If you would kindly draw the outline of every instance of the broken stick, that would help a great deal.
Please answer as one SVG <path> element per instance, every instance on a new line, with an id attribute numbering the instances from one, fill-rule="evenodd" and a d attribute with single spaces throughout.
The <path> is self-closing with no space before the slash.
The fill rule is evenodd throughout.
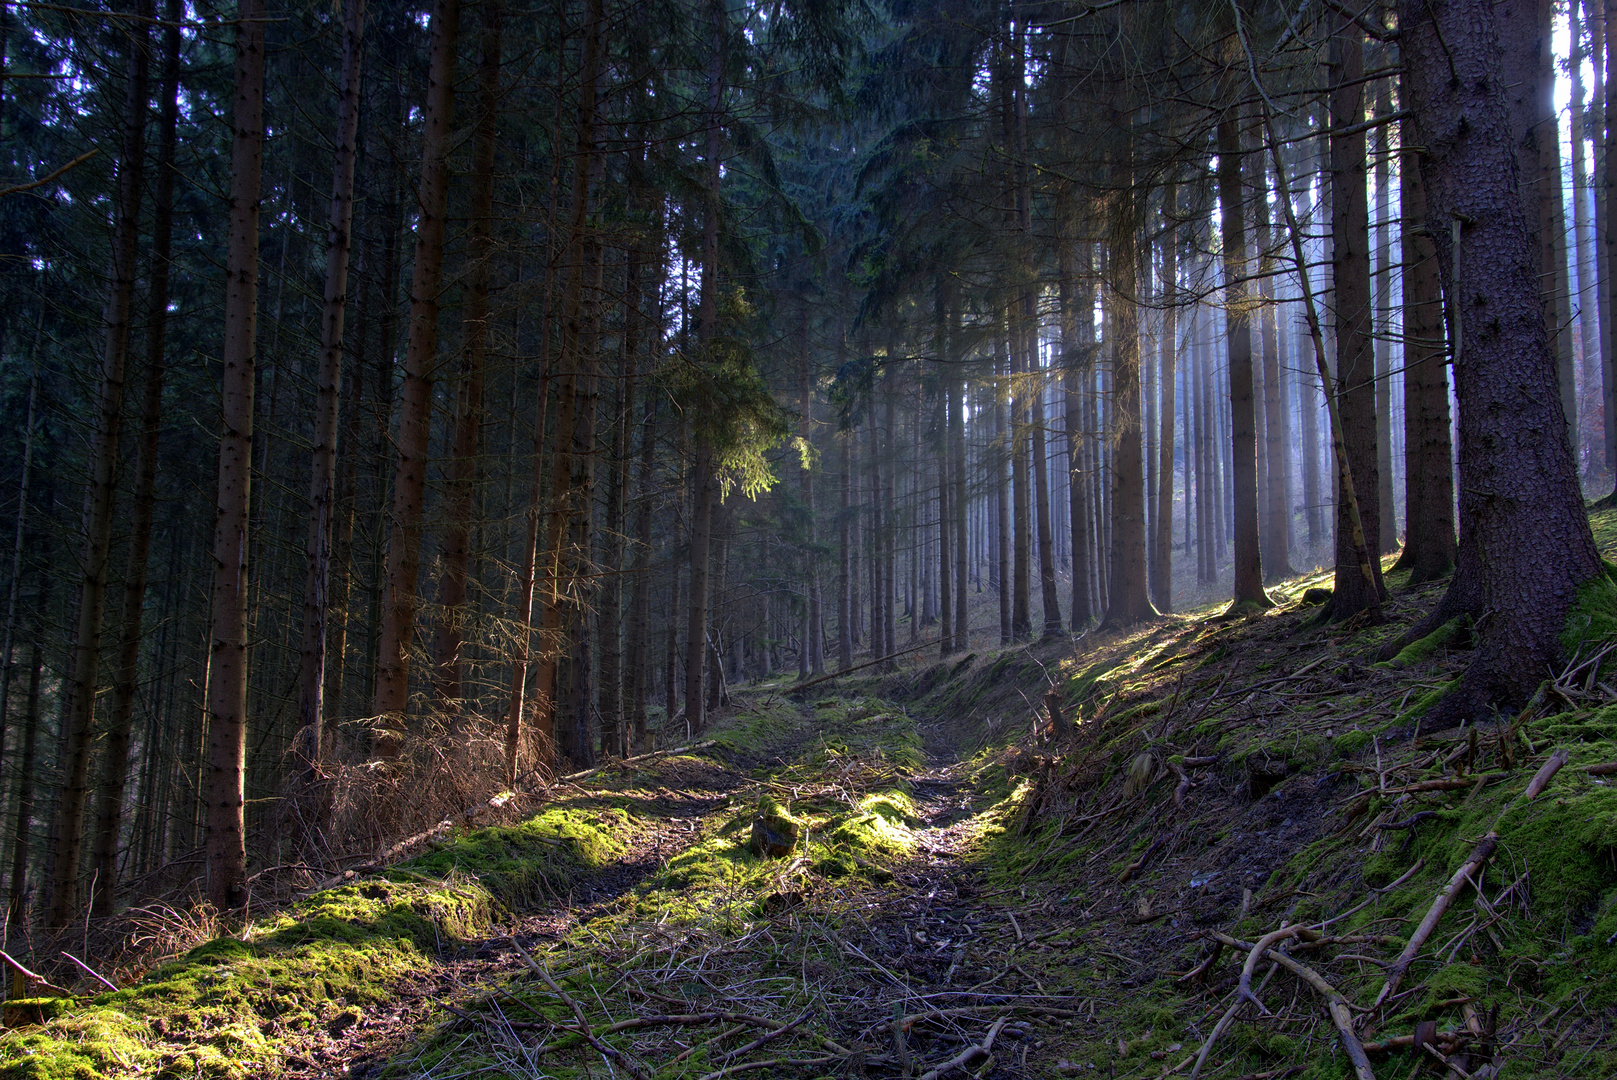
<path id="1" fill-rule="evenodd" d="M 1489 832 L 1481 840 L 1463 865 L 1455 872 L 1450 881 L 1439 894 L 1403 950 L 1390 967 L 1386 980 L 1373 1005 L 1379 1008 L 1396 990 L 1408 968 L 1444 914 L 1467 882 L 1491 857 L 1498 845 L 1497 833 Z"/>

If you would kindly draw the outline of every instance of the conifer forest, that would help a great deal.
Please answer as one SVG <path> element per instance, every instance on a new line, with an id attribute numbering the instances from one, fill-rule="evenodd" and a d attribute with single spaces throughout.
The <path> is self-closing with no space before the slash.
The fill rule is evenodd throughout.
<path id="1" fill-rule="evenodd" d="M 0 0 L 0 1076 L 57 1080 L 127 1077 L 921 1078 L 1568 1078 L 1617 1076 L 1617 500 L 1617 32 L 1617 0 L 263 0 Z"/>

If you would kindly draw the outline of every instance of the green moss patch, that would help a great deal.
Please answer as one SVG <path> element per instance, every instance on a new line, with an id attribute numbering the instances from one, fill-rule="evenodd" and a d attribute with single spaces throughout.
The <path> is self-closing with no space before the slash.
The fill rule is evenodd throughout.
<path id="1" fill-rule="evenodd" d="M 617 834 L 629 823 L 621 810 L 592 814 L 557 807 L 517 826 L 474 830 L 388 872 L 385 876 L 317 893 L 275 918 L 252 926 L 244 938 L 221 937 L 152 972 L 134 987 L 56 1008 L 44 1025 L 15 1029 L 0 1039 L 0 1070 L 6 1077 L 85 1080 L 137 1074 L 238 1080 L 276 1068 L 290 1040 L 318 1029 L 351 1025 L 367 1008 L 392 997 L 397 980 L 429 967 L 440 943 L 483 936 L 501 908 L 535 901 L 624 850 Z"/>

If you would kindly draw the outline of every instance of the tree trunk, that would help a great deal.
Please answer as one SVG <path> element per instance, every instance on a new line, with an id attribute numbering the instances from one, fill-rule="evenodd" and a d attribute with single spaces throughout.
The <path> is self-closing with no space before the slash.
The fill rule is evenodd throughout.
<path id="1" fill-rule="evenodd" d="M 1133 190 L 1132 163 L 1126 155 L 1113 165 L 1116 196 L 1108 256 L 1111 288 L 1108 295 L 1113 339 L 1112 433 L 1110 441 L 1113 447 L 1111 546 L 1111 568 L 1103 630 L 1118 630 L 1158 616 L 1150 600 L 1147 576 L 1140 375 L 1140 338 L 1138 325 L 1136 257 L 1137 197 Z"/>
<path id="2" fill-rule="evenodd" d="M 1253 162 L 1259 190 L 1257 201 L 1257 244 L 1260 254 L 1261 331 L 1263 345 L 1262 408 L 1264 439 L 1258 450 L 1260 461 L 1266 463 L 1265 483 L 1259 486 L 1259 498 L 1267 506 L 1265 531 L 1260 547 L 1266 581 L 1277 581 L 1293 575 L 1290 563 L 1290 505 L 1287 497 L 1289 465 L 1285 435 L 1286 419 L 1282 390 L 1282 344 L 1277 329 L 1277 315 L 1273 283 L 1274 261 L 1269 255 L 1272 244 L 1269 171 L 1260 153 Z"/>
<path id="3" fill-rule="evenodd" d="M 1617 306 L 1612 303 L 1611 290 L 1613 286 L 1610 237 L 1610 177 L 1611 151 L 1617 132 L 1607 130 L 1607 92 L 1611 69 L 1607 29 L 1617 2 L 1602 5 L 1601 0 L 1583 0 L 1591 32 L 1591 56 L 1594 78 L 1591 115 L 1591 147 L 1594 157 L 1592 183 L 1594 196 L 1593 245 L 1596 269 L 1594 293 L 1599 317 L 1599 349 L 1604 425 L 1604 464 L 1608 472 L 1617 468 L 1617 353 L 1613 347 L 1613 323 L 1617 321 Z"/>
<path id="4" fill-rule="evenodd" d="M 158 446 L 161 427 L 172 224 L 173 188 L 180 68 L 180 22 L 184 13 L 179 0 L 168 0 L 164 36 L 164 71 L 160 95 L 159 148 L 153 198 L 154 207 L 144 384 L 134 490 L 113 696 L 96 802 L 96 830 L 92 857 L 95 867 L 91 903 L 92 913 L 102 917 L 113 914 L 118 877 L 118 845 L 129 764 L 129 752 L 136 692 L 155 497 Z"/>
<path id="5" fill-rule="evenodd" d="M 12 841 L 13 853 L 7 911 L 7 926 L 22 929 L 28 926 L 28 895 L 30 890 L 28 869 L 37 767 L 37 745 L 40 726 L 41 683 L 44 672 L 44 627 L 49 575 L 41 575 L 42 581 L 31 646 L 30 671 L 24 711 L 24 742 L 19 770 L 20 778 Z"/>
<path id="6" fill-rule="evenodd" d="M 468 599 L 472 528 L 476 512 L 492 268 L 494 199 L 504 4 L 499 0 L 486 0 L 481 10 L 482 25 L 477 100 L 478 111 L 473 146 L 461 346 L 452 429 L 437 598 L 440 612 L 434 640 L 435 685 L 438 708 L 465 726 L 466 628 L 473 614 Z"/>
<path id="7" fill-rule="evenodd" d="M 1585 57 L 1583 19 L 1579 18 L 1580 0 L 1572 0 L 1569 12 L 1571 43 L 1569 74 L 1571 83 L 1570 140 L 1572 153 L 1574 226 L 1573 247 L 1577 286 L 1573 302 L 1578 350 L 1581 356 L 1583 396 L 1579 403 L 1580 427 L 1584 413 L 1583 404 L 1603 383 L 1599 360 L 1600 350 L 1596 268 L 1592 253 L 1595 240 L 1591 233 L 1590 196 L 1590 178 L 1585 149 L 1588 125 L 1582 68 Z M 1594 471 L 1594 463 L 1602 457 L 1604 445 L 1585 445 L 1595 436 L 1592 430 L 1585 433 L 1584 444 L 1574 444 L 1581 474 Z"/>
<path id="8" fill-rule="evenodd" d="M 1338 486 L 1334 596 L 1323 614 L 1337 622 L 1378 604 L 1385 595 L 1379 559 L 1380 539 L 1379 473 L 1377 467 L 1375 381 L 1370 284 L 1368 209 L 1366 186 L 1366 140 L 1363 131 L 1330 136 L 1335 337 L 1337 349 L 1336 392 L 1342 435 L 1351 471 L 1374 583 L 1365 580 L 1356 549 L 1347 499 Z M 1338 17 L 1331 39 L 1334 81 L 1330 96 L 1331 127 L 1334 133 L 1363 121 L 1363 48 L 1361 31 L 1346 17 Z"/>
<path id="9" fill-rule="evenodd" d="M 993 411 L 995 446 L 989 457 L 995 494 L 996 526 L 995 538 L 997 595 L 999 607 L 1001 645 L 1009 645 L 1014 638 L 1013 630 L 1011 577 L 1011 505 L 1006 473 L 1012 435 L 1007 425 L 1008 389 L 1008 361 L 1004 357 L 1004 336 L 1002 326 L 995 328 L 996 340 L 995 383 Z"/>
<path id="10" fill-rule="evenodd" d="M 703 176 L 705 200 L 701 255 L 702 270 L 698 316 L 698 347 L 704 354 L 717 338 L 720 264 L 721 164 L 723 141 L 721 116 L 724 88 L 724 39 L 728 15 L 717 0 L 711 0 L 709 14 L 711 35 L 706 88 Z M 699 424 L 695 440 L 693 509 L 690 539 L 690 592 L 686 644 L 686 717 L 689 730 L 698 733 L 705 725 L 703 688 L 707 653 L 709 566 L 713 511 L 717 485 L 715 446 Z"/>
<path id="11" fill-rule="evenodd" d="M 392 506 L 374 698 L 371 711 L 377 725 L 374 752 L 382 761 L 399 758 L 403 748 L 409 694 L 410 656 L 414 641 L 420 550 L 442 283 L 456 57 L 461 0 L 435 0 L 426 102 L 423 111 L 422 167 L 418 193 L 418 216 Z"/>
<path id="12" fill-rule="evenodd" d="M 1058 249 L 1060 264 L 1058 291 L 1062 351 L 1064 420 L 1070 481 L 1068 488 L 1072 557 L 1070 625 L 1075 632 L 1088 627 L 1094 608 L 1091 596 L 1088 476 L 1085 463 L 1084 386 L 1092 359 L 1093 296 L 1086 287 L 1079 286 L 1072 241 L 1068 232 L 1070 210 L 1060 216 L 1064 226 Z M 1078 285 L 1077 299 L 1072 295 Z"/>
<path id="13" fill-rule="evenodd" d="M 1389 124 L 1375 128 L 1375 161 L 1373 172 L 1376 192 L 1374 237 L 1375 265 L 1373 282 L 1375 335 L 1372 346 L 1374 351 L 1378 506 L 1384 519 L 1380 532 L 1379 554 L 1385 555 L 1398 550 L 1392 451 L 1392 361 L 1393 339 L 1391 285 L 1393 266 L 1391 255 L 1390 147 Z M 1375 114 L 1382 117 L 1391 113 L 1390 79 L 1381 79 L 1376 92 Z"/>
<path id="14" fill-rule="evenodd" d="M 1232 489 L 1234 541 L 1233 611 L 1252 606 L 1263 608 L 1272 606 L 1263 588 L 1263 567 L 1259 533 L 1256 421 L 1251 325 L 1245 280 L 1248 270 L 1245 224 L 1246 195 L 1243 189 L 1240 119 L 1237 107 L 1228 106 L 1218 125 L 1218 189 L 1221 214 L 1226 327 L 1233 449 Z"/>
<path id="15" fill-rule="evenodd" d="M 1401 155 L 1402 242 L 1405 360 L 1406 547 L 1398 565 L 1411 571 L 1411 586 L 1452 572 L 1456 553 L 1453 503 L 1454 497 L 1447 354 L 1441 288 L 1435 243 L 1423 227 L 1428 215 L 1419 154 L 1410 149 Z M 1403 145 L 1417 145 L 1412 130 Z"/>
<path id="16" fill-rule="evenodd" d="M 236 35 L 235 94 L 222 362 L 222 434 L 220 440 L 208 672 L 206 678 L 206 769 L 200 797 L 206 804 L 205 855 L 208 899 L 220 910 L 233 910 L 246 904 L 244 796 L 247 677 L 247 563 L 258 280 L 258 225 L 264 129 L 265 24 L 262 0 L 240 0 Z"/>
<path id="17" fill-rule="evenodd" d="M 360 108 L 365 0 L 345 0 L 342 64 L 339 78 L 334 171 L 328 221 L 329 225 L 309 498 L 309 519 L 298 702 L 301 737 L 299 748 L 307 774 L 318 775 L 324 742 L 325 678 L 334 505 L 341 376 L 355 185 L 356 147 Z"/>
<path id="18" fill-rule="evenodd" d="M 852 565 L 854 538 L 853 526 L 854 516 L 852 493 L 852 433 L 846 430 L 838 431 L 837 440 L 840 448 L 839 491 L 840 504 L 838 520 L 839 528 L 838 613 L 838 652 L 839 668 L 845 671 L 852 667 L 854 645 L 852 608 L 854 583 Z"/>
<path id="19" fill-rule="evenodd" d="M 1580 443 L 1570 316 L 1562 169 L 1559 133 L 1559 111 L 1556 104 L 1557 65 L 1553 47 L 1556 0 L 1537 0 L 1538 26 L 1536 57 L 1536 121 L 1532 134 L 1537 150 L 1537 208 L 1539 216 L 1540 280 L 1545 303 L 1545 319 L 1557 359 L 1558 389 L 1569 434 L 1569 442 L 1576 460 Z"/>
<path id="20" fill-rule="evenodd" d="M 109 289 L 103 315 L 104 348 L 95 402 L 83 516 L 84 544 L 71 670 L 66 688 L 68 699 L 65 763 L 56 826 L 58 842 L 48 921 L 53 928 L 63 928 L 76 915 L 89 771 L 93 745 L 95 704 L 108 577 L 126 360 L 135 287 L 146 113 L 148 108 L 146 19 L 151 9 L 148 0 L 140 0 L 137 21 L 131 24 L 111 248 L 112 260 Z"/>
<path id="21" fill-rule="evenodd" d="M 1459 686 L 1442 699 L 1424 721 L 1437 730 L 1523 700 L 1531 688 L 1563 662 L 1561 638 L 1579 589 L 1603 573 L 1584 508 L 1556 387 L 1557 365 L 1542 314 L 1534 256 L 1520 194 L 1521 172 L 1535 163 L 1517 163 L 1512 151 L 1511 122 L 1497 77 L 1505 49 L 1525 47 L 1520 34 L 1502 35 L 1487 0 L 1404 0 L 1400 5 L 1401 40 L 1427 190 L 1427 214 L 1448 295 L 1462 298 L 1456 336 L 1456 387 L 1460 404 L 1460 512 L 1463 543 L 1455 579 L 1430 619 L 1467 613 L 1479 622 L 1479 647 Z"/>
<path id="22" fill-rule="evenodd" d="M 1164 234 L 1161 242 L 1162 320 L 1159 345 L 1161 398 L 1158 443 L 1158 481 L 1155 529 L 1152 539 L 1153 555 L 1151 562 L 1151 597 L 1156 608 L 1163 613 L 1172 612 L 1172 569 L 1176 391 L 1178 335 L 1178 245 L 1177 216 L 1179 210 L 1177 188 L 1170 184 L 1164 190 Z"/>

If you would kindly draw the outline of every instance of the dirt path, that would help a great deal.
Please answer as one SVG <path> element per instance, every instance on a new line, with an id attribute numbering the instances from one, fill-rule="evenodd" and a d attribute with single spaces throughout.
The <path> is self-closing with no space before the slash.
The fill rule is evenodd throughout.
<path id="1" fill-rule="evenodd" d="M 555 906 L 523 914 L 485 940 L 444 952 L 430 979 L 417 980 L 384 1009 L 347 1029 L 315 1037 L 289 1074 L 453 1078 L 467 1075 L 705 1077 L 836 1074 L 886 1076 L 923 1074 L 956 1058 L 979 1077 L 1025 1077 L 1043 1024 L 1068 1022 L 1073 1012 L 1064 994 L 1044 984 L 1016 954 L 1039 932 L 1016 888 L 990 889 L 979 855 L 989 797 L 978 790 L 968 767 L 938 754 L 921 760 L 915 731 L 902 713 L 866 702 L 769 709 L 775 728 L 754 745 L 741 737 L 709 757 L 664 759 L 638 771 L 605 773 L 569 794 L 576 807 L 631 807 L 635 826 L 620 860 L 584 878 Z M 759 796 L 778 798 L 800 816 L 807 836 L 787 859 L 757 859 L 745 850 Z M 1010 896 L 1022 918 L 996 907 L 995 896 Z M 579 1011 L 597 1045 L 580 1036 Z"/>

